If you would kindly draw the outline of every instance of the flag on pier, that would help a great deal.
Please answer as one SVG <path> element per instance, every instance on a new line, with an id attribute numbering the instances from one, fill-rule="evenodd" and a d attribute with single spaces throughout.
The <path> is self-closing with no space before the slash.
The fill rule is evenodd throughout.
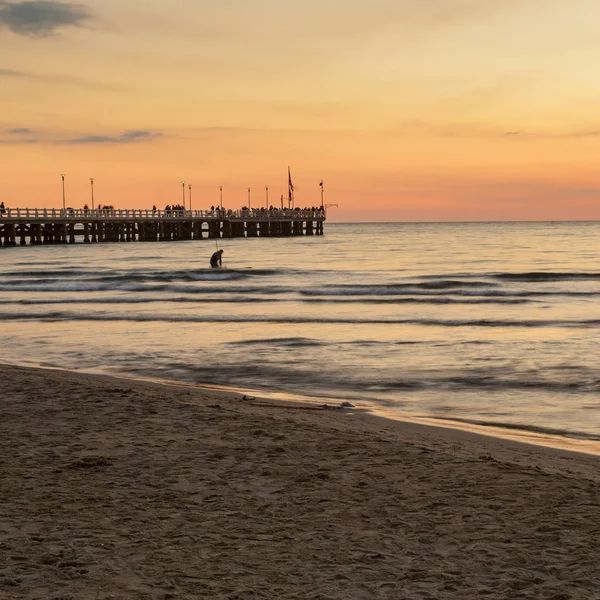
<path id="1" fill-rule="evenodd" d="M 292 182 L 290 168 L 288 165 L 288 209 L 293 208 L 294 196 L 294 186 Z"/>

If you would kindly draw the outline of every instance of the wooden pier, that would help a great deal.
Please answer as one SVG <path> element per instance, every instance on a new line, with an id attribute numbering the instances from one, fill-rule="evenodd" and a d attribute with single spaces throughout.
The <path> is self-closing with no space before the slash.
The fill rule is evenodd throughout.
<path id="1" fill-rule="evenodd" d="M 264 209 L 245 209 L 234 211 L 208 211 L 196 210 L 190 211 L 140 210 L 68 209 L 7 209 L 0 216 L 0 246 L 116 242 L 195 240 L 205 238 L 272 237 L 314 235 L 323 235 L 323 228 L 326 217 L 324 210 Z"/>

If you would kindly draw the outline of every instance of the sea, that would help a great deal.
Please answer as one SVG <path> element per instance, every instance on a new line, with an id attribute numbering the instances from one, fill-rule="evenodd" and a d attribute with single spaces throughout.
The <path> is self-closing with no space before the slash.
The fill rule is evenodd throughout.
<path id="1" fill-rule="evenodd" d="M 292 399 L 334 407 L 346 402 L 391 418 L 413 420 L 600 454 L 600 222 L 390 223 L 326 223 L 324 236 L 32 246 L 0 247 L 0 362 L 233 389 L 262 398 Z M 224 249 L 222 270 L 209 269 L 209 258 L 218 247 Z"/>

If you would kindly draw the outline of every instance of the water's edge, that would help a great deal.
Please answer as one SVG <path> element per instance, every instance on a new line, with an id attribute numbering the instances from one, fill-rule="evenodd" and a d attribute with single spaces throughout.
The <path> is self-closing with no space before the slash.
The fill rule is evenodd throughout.
<path id="1" fill-rule="evenodd" d="M 530 446 L 540 447 L 600 457 L 600 443 L 595 441 L 576 439 L 528 430 L 512 429 L 490 425 L 482 425 L 466 420 L 462 421 L 435 417 L 419 417 L 398 411 L 387 411 L 377 406 L 355 404 L 355 409 L 345 409 L 343 413 L 367 413 L 386 420 L 408 424 L 416 424 L 434 429 L 447 429 L 466 432 L 487 438 L 506 440 Z M 217 385 L 192 383 L 183 381 L 129 376 L 90 370 L 76 370 L 14 362 L 4 364 L 10 366 L 67 372 L 75 375 L 82 374 L 114 380 L 147 383 L 167 387 L 185 388 L 195 390 L 207 390 L 218 394 L 250 396 L 259 401 L 269 400 L 277 403 L 310 406 L 327 404 L 331 408 L 340 406 L 346 399 L 329 397 L 325 398 L 302 396 L 284 392 L 275 393 L 267 390 L 240 388 Z"/>

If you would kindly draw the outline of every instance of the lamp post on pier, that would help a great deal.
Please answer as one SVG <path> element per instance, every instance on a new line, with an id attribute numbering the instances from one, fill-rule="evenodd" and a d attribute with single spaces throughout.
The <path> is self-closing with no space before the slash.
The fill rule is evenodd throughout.
<path id="1" fill-rule="evenodd" d="M 248 187 L 248 209 L 252 208 L 251 207 L 251 189 L 252 188 Z"/>
<path id="2" fill-rule="evenodd" d="M 268 209 L 269 205 L 268 200 L 269 185 L 265 186 L 266 198 L 266 207 L 264 208 Z"/>
<path id="3" fill-rule="evenodd" d="M 66 210 L 65 191 L 65 174 L 61 174 L 62 184 L 62 194 L 63 210 Z"/>
<path id="4" fill-rule="evenodd" d="M 220 204 L 221 212 L 223 209 L 223 185 L 219 186 L 220 192 Z"/>
<path id="5" fill-rule="evenodd" d="M 182 196 L 183 208 L 185 211 L 185 181 L 182 181 Z"/>
<path id="6" fill-rule="evenodd" d="M 321 180 L 319 185 L 320 185 L 321 204 L 321 206 L 324 206 L 323 198 L 324 196 L 324 185 L 323 180 Z"/>
<path id="7" fill-rule="evenodd" d="M 90 178 L 91 190 L 91 209 L 94 210 L 94 178 Z"/>
<path id="8" fill-rule="evenodd" d="M 189 184 L 189 209 L 191 213 L 192 207 L 192 186 L 193 185 Z"/>

